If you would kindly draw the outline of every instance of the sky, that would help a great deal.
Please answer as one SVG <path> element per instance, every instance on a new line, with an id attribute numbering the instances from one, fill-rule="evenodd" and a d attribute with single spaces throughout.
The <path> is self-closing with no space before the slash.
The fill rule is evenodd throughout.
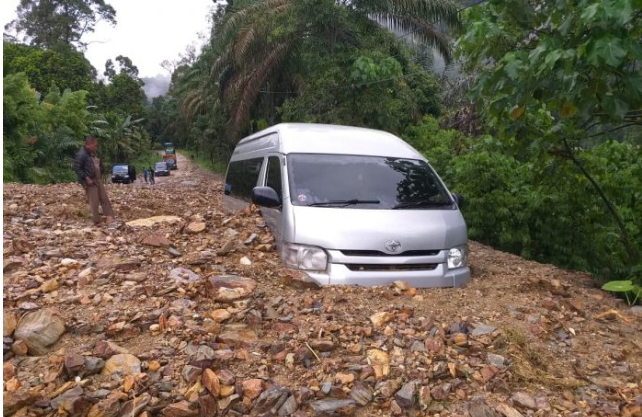
<path id="1" fill-rule="evenodd" d="M 159 65 L 164 59 L 177 60 L 190 44 L 195 43 L 200 48 L 199 32 L 207 38 L 209 33 L 209 18 L 212 0 L 106 0 L 116 11 L 117 24 L 113 27 L 105 22 L 98 22 L 93 33 L 82 38 L 89 44 L 84 54 L 101 75 L 104 70 L 107 59 L 115 60 L 116 56 L 121 55 L 129 57 L 138 69 L 140 78 L 168 81 L 170 74 Z M 20 0 L 1 0 L 0 7 L 3 27 L 15 18 L 15 12 Z M 153 85 L 146 87 L 149 96 Z"/>

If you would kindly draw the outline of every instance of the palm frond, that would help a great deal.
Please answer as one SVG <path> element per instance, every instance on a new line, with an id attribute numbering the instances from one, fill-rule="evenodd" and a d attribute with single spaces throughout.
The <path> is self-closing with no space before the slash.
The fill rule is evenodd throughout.
<path id="1" fill-rule="evenodd" d="M 451 41 L 448 35 L 439 29 L 436 24 L 428 23 L 421 19 L 411 16 L 397 15 L 389 12 L 388 14 L 372 15 L 378 21 L 383 23 L 390 30 L 404 33 L 419 39 L 420 42 L 436 49 L 448 64 L 452 60 Z"/>
<path id="2" fill-rule="evenodd" d="M 262 65 L 256 68 L 245 81 L 240 95 L 237 99 L 233 111 L 231 122 L 231 129 L 234 134 L 238 134 L 242 126 L 248 120 L 251 107 L 254 103 L 259 92 L 259 89 L 269 76 L 276 70 L 287 55 L 294 43 L 295 39 L 291 38 L 278 44 L 272 48 L 265 58 Z"/>

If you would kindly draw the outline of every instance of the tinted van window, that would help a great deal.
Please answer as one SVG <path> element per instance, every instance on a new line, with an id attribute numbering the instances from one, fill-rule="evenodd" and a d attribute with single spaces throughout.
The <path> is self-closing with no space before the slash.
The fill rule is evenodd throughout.
<path id="1" fill-rule="evenodd" d="M 226 178 L 225 189 L 225 194 L 250 202 L 252 189 L 257 185 L 258 178 L 263 160 L 263 158 L 254 158 L 250 159 L 230 162 Z"/>

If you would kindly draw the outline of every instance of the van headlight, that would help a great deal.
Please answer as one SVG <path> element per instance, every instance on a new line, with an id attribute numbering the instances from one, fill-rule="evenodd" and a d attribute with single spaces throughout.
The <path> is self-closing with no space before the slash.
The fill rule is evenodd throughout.
<path id="1" fill-rule="evenodd" d="M 447 259 L 448 269 L 454 269 L 459 268 L 465 266 L 466 262 L 466 247 L 456 247 L 449 250 Z"/>
<path id="2" fill-rule="evenodd" d="M 322 271 L 327 269 L 327 254 L 322 248 L 304 245 L 290 244 L 287 243 L 283 245 L 282 259 L 285 265 L 289 267 L 303 270 L 318 271 Z"/>

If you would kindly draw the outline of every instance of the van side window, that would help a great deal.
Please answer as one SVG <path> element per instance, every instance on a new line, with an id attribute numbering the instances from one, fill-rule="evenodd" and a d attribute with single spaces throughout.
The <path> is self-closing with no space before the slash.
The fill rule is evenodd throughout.
<path id="1" fill-rule="evenodd" d="M 252 158 L 254 159 L 243 160 L 230 162 L 226 179 L 225 190 L 228 195 L 250 202 L 252 189 L 257 185 L 259 175 L 263 161 L 263 158 Z"/>
<path id="2" fill-rule="evenodd" d="M 279 158 L 275 156 L 268 157 L 268 160 L 266 186 L 273 188 L 277 193 L 278 196 L 282 198 L 282 190 L 281 167 L 281 162 Z"/>

